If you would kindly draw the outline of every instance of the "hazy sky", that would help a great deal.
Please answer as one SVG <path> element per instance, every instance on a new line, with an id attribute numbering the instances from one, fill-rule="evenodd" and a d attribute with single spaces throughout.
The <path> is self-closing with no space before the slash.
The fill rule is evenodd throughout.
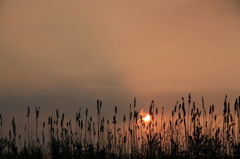
<path id="1" fill-rule="evenodd" d="M 96 108 L 96 100 L 101 99 L 109 111 L 113 114 L 116 104 L 123 111 L 128 108 L 128 104 L 133 103 L 133 98 L 137 96 L 139 107 L 147 108 L 153 98 L 156 102 L 156 106 L 173 108 L 176 101 L 191 92 L 194 100 L 200 101 L 203 95 L 207 100 L 207 105 L 216 104 L 222 107 L 225 94 L 229 95 L 230 102 L 234 102 L 235 98 L 240 95 L 240 2 L 236 0 L 190 0 L 112 1 L 62 1 L 52 1 L 46 0 L 36 1 L 23 0 L 19 1 L 0 1 L 0 8 L 0 113 L 10 114 L 14 107 L 15 112 L 26 111 L 28 104 L 32 107 L 39 106 L 45 108 L 41 111 L 58 109 L 75 114 L 79 107 L 83 107 Z"/>

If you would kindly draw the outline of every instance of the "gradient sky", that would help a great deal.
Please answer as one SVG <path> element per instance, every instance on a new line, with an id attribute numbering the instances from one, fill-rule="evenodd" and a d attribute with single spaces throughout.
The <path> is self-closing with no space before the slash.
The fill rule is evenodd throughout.
<path id="1" fill-rule="evenodd" d="M 0 1 L 0 8 L 0 112 L 5 118 L 22 111 L 24 119 L 28 104 L 33 108 L 37 106 L 43 107 L 39 114 L 51 115 L 48 110 L 54 111 L 57 107 L 60 111 L 75 115 L 79 107 L 88 107 L 95 113 L 97 99 L 103 100 L 103 107 L 113 115 L 115 106 L 119 106 L 120 112 L 127 110 L 129 104 L 133 102 L 133 98 L 137 97 L 139 107 L 147 109 L 152 99 L 156 101 L 156 107 L 168 107 L 170 111 L 176 102 L 183 96 L 187 98 L 188 93 L 192 93 L 193 100 L 201 102 L 202 95 L 207 100 L 206 105 L 214 104 L 221 108 L 226 93 L 229 97 L 229 101 L 233 103 L 240 93 L 240 2 L 236 0 L 193 0 L 109 1 L 52 1 L 46 0 L 36 1 L 23 0 L 19 1 Z"/>

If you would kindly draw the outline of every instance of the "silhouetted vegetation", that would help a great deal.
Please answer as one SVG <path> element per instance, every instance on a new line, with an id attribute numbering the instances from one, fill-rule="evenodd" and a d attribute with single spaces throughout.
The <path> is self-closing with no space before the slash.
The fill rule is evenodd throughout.
<path id="1" fill-rule="evenodd" d="M 16 158 L 25 159 L 40 159 L 44 158 L 61 159 L 106 159 L 119 158 L 128 159 L 132 158 L 145 159 L 181 159 L 185 158 L 192 159 L 208 159 L 219 158 L 240 159 L 240 97 L 237 98 L 232 110 L 226 96 L 223 103 L 223 110 L 221 114 L 216 114 L 214 105 L 210 105 L 209 108 L 206 107 L 203 98 L 201 107 L 197 107 L 191 98 L 191 94 L 189 94 L 187 103 L 183 97 L 181 101 L 176 103 L 170 116 L 165 116 L 163 106 L 160 110 L 156 108 L 153 100 L 150 104 L 148 113 L 151 117 L 150 121 L 144 121 L 145 113 L 137 109 L 136 99 L 134 99 L 134 104 L 129 106 L 129 115 L 118 115 L 117 107 L 115 107 L 115 111 L 111 120 L 107 120 L 101 113 L 102 107 L 102 102 L 97 99 L 97 107 L 96 111 L 97 115 L 94 119 L 89 114 L 86 108 L 84 115 L 81 109 L 76 113 L 76 117 L 74 121 L 70 120 L 66 121 L 64 114 L 60 115 L 56 109 L 56 116 L 48 117 L 47 124 L 43 123 L 39 125 L 39 120 L 40 108 L 36 106 L 35 117 L 36 124 L 34 132 L 30 132 L 29 128 L 30 108 L 28 105 L 26 119 L 27 123 L 24 128 L 24 137 L 17 133 L 16 129 L 15 118 L 12 119 L 12 128 L 5 138 L 2 130 L 2 116 L 0 113 L 0 158 L 5 159 L 12 159 Z"/>

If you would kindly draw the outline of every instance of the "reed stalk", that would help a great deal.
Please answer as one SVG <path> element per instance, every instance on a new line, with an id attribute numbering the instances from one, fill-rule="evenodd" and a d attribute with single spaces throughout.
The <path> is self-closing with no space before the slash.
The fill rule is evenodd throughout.
<path id="1" fill-rule="evenodd" d="M 28 144 L 27 144 L 29 147 L 29 123 L 30 111 L 30 107 L 28 105 L 28 111 L 26 117 L 27 115 L 27 123 L 28 127 L 27 125 L 28 131 L 27 135 L 28 137 Z"/>
<path id="2" fill-rule="evenodd" d="M 2 115 L 0 113 L 0 122 L 1 134 L 1 138 L 3 138 L 2 125 Z"/>
<path id="3" fill-rule="evenodd" d="M 39 111 L 40 107 L 36 107 L 36 145 L 35 145 L 37 148 L 38 144 L 38 140 L 39 142 L 38 135 L 38 125 Z"/>

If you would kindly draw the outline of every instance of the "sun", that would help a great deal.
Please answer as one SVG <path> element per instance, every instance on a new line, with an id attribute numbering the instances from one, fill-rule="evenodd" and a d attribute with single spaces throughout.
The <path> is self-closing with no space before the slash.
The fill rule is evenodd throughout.
<path id="1" fill-rule="evenodd" d="M 146 122 L 150 121 L 150 115 L 147 114 L 147 115 L 142 119 Z"/>

